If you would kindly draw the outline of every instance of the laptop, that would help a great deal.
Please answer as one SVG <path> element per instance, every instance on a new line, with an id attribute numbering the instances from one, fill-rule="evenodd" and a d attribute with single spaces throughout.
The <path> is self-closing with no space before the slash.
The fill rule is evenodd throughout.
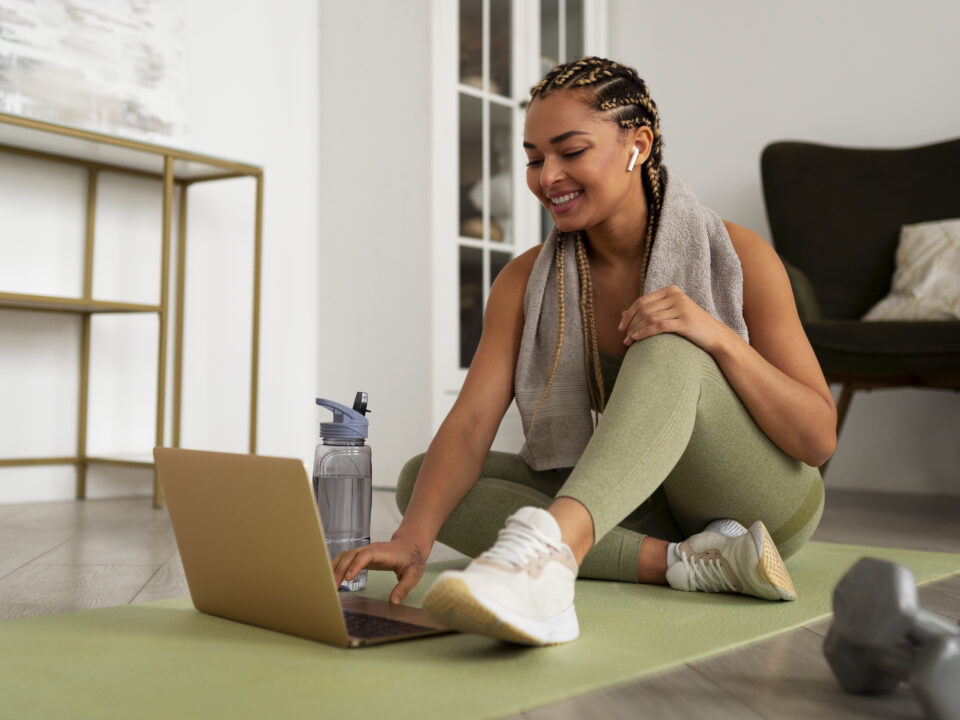
<path id="1" fill-rule="evenodd" d="M 201 612 L 340 647 L 353 648 L 450 632 L 421 609 L 338 591 L 308 474 L 301 460 L 156 447 L 154 451 L 157 472 L 162 485 L 193 604 Z"/>

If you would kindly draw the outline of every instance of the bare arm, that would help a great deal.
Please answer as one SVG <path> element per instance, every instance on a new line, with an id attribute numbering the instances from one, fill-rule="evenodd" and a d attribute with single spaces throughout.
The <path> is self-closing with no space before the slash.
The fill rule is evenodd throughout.
<path id="1" fill-rule="evenodd" d="M 726 377 L 756 422 L 772 441 L 789 455 L 810 465 L 819 466 L 833 454 L 836 446 L 836 408 L 828 386 L 799 319 L 786 271 L 773 248 L 756 233 L 732 223 L 726 224 L 743 269 L 744 318 L 750 333 L 750 344 L 746 343 L 729 328 L 720 335 L 720 340 L 711 351 Z"/>
<path id="2" fill-rule="evenodd" d="M 351 579 L 365 567 L 394 570 L 400 580 L 390 595 L 391 602 L 400 602 L 421 578 L 426 559 L 444 522 L 476 482 L 502 419 L 514 395 L 513 382 L 523 325 L 523 297 L 530 272 L 540 248 L 536 247 L 516 258 L 501 271 L 492 287 L 485 312 L 483 333 L 463 386 L 453 407 L 439 429 L 426 454 L 403 520 L 388 543 L 376 543 L 340 554 L 333 562 L 336 581 Z"/>
<path id="3" fill-rule="evenodd" d="M 415 542 L 428 552 L 445 520 L 476 482 L 502 419 L 514 395 L 513 382 L 523 325 L 523 295 L 536 252 L 528 251 L 507 266 L 496 279 L 488 300 L 480 343 L 456 402 L 439 429 L 429 448 L 419 473 L 407 511 L 393 538 Z"/>

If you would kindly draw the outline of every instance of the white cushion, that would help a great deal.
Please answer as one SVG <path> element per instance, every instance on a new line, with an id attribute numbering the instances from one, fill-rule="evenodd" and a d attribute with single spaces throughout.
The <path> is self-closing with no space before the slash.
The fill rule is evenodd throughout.
<path id="1" fill-rule="evenodd" d="M 863 320 L 960 320 L 960 218 L 902 226 L 895 261 L 896 266 L 890 293 L 864 314 Z"/>

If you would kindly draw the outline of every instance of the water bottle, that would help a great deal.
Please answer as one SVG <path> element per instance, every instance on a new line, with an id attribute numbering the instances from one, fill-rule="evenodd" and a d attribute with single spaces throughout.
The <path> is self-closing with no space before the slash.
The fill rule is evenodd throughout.
<path id="1" fill-rule="evenodd" d="M 321 422 L 320 427 L 321 442 L 316 447 L 313 475 L 313 487 L 331 560 L 341 552 L 369 544 L 372 494 L 371 448 L 364 443 L 368 435 L 367 394 L 358 392 L 352 409 L 332 401 L 317 397 L 316 404 L 333 411 L 333 422 Z M 351 581 L 344 580 L 339 588 L 342 592 L 365 589 L 367 573 L 364 569 Z"/>

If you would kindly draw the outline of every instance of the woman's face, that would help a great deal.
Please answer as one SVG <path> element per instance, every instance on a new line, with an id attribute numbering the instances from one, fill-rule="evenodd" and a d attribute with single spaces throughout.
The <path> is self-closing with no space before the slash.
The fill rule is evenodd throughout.
<path id="1" fill-rule="evenodd" d="M 565 232 L 588 229 L 606 221 L 627 207 L 632 212 L 645 211 L 640 173 L 627 171 L 634 146 L 640 144 L 640 153 L 634 166 L 637 171 L 649 153 L 649 144 L 629 142 L 633 135 L 623 133 L 616 124 L 599 116 L 573 92 L 559 92 L 533 101 L 527 110 L 523 144 L 528 160 L 526 175 L 528 187 L 550 213 L 558 229 Z"/>

